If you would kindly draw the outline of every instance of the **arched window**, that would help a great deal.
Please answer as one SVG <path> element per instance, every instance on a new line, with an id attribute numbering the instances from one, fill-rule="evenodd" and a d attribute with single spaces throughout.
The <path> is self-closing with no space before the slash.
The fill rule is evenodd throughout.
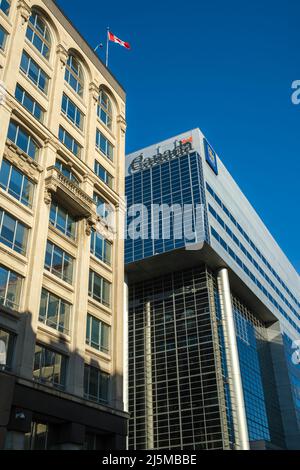
<path id="1" fill-rule="evenodd" d="M 39 13 L 33 12 L 29 20 L 29 21 L 26 33 L 27 38 L 46 59 L 49 59 L 51 46 L 51 40 L 49 30 L 46 24 Z"/>
<path id="2" fill-rule="evenodd" d="M 75 59 L 74 55 L 70 54 L 66 65 L 65 78 L 66 82 L 70 85 L 81 98 L 83 94 L 84 82 L 82 68 L 80 64 L 76 58 Z"/>
<path id="3" fill-rule="evenodd" d="M 7 138 L 17 146 L 21 150 L 34 160 L 36 160 L 38 156 L 39 148 L 38 144 L 36 142 L 26 130 L 18 125 L 15 121 L 11 121 L 9 125 L 8 133 Z"/>
<path id="4" fill-rule="evenodd" d="M 62 162 L 60 160 L 56 160 L 55 167 L 67 178 L 72 182 L 77 185 L 79 185 L 79 181 L 72 171 Z"/>
<path id="5" fill-rule="evenodd" d="M 113 119 L 111 101 L 107 94 L 102 90 L 101 90 L 99 95 L 98 102 L 97 113 L 100 120 L 110 129 L 112 128 L 112 117 Z"/>

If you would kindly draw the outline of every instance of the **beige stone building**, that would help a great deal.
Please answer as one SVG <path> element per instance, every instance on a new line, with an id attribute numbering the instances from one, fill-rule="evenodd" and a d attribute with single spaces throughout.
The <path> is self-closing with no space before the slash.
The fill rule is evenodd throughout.
<path id="1" fill-rule="evenodd" d="M 105 449 L 124 448 L 127 424 L 123 403 L 123 287 L 124 277 L 122 227 L 124 201 L 125 94 L 123 89 L 52 0 L 0 0 L 0 292 L 0 448 L 17 449 Z"/>

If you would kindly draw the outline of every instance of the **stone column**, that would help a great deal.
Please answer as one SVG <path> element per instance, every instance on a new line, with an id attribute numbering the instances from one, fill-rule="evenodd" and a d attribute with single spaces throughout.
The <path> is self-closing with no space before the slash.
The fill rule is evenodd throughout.
<path id="1" fill-rule="evenodd" d="M 72 323 L 71 336 L 72 334 L 70 365 L 69 370 L 68 391 L 79 396 L 84 396 L 84 364 L 86 332 L 86 323 L 88 307 L 88 290 L 89 274 L 90 252 L 91 221 L 84 219 L 78 222 L 77 233 L 78 246 L 77 255 L 77 263 L 74 284 L 75 289 L 74 298 L 74 307 L 72 311 Z M 93 192 L 93 182 L 87 177 L 85 177 L 81 188 L 90 196 Z"/>
<path id="2" fill-rule="evenodd" d="M 228 271 L 226 268 L 221 268 L 218 274 L 218 285 L 220 302 L 223 325 L 225 347 L 228 370 L 228 376 L 231 399 L 234 431 L 235 435 L 235 444 L 237 450 L 249 450 L 249 441 L 245 407 L 241 375 L 240 369 L 235 327 L 233 313 L 229 280 Z"/>
<path id="3" fill-rule="evenodd" d="M 6 137 L 8 132 L 9 124 L 12 112 L 13 107 L 13 103 L 12 101 L 7 94 L 5 90 L 1 91 L 1 87 L 0 89 L 0 114 L 1 132 L 1 136 L 4 137 L 0 139 L 0 167 L 1 167 L 6 141 Z"/>
<path id="4" fill-rule="evenodd" d="M 28 21 L 31 15 L 31 11 L 30 2 L 23 0 L 19 0 L 17 4 L 16 15 L 14 20 L 14 24 L 11 35 L 14 41 L 10 41 L 8 50 L 7 51 L 7 57 L 3 73 L 3 80 L 7 87 L 7 91 L 14 96 L 18 74 L 16 72 L 20 67 L 22 53 L 27 29 Z"/>
<path id="5" fill-rule="evenodd" d="M 49 98 L 49 110 L 47 114 L 49 115 L 49 121 L 48 125 L 50 129 L 51 129 L 55 136 L 58 136 L 59 122 L 58 116 L 60 115 L 61 111 L 61 106 L 64 87 L 64 82 L 65 68 L 68 57 L 68 52 L 63 45 L 59 44 L 56 49 L 55 69 L 55 73 L 52 79 L 53 82 L 51 91 L 51 95 Z"/>
<path id="6" fill-rule="evenodd" d="M 33 361 L 35 344 L 35 340 L 38 323 L 40 299 L 42 287 L 45 255 L 48 232 L 51 195 L 45 191 L 45 173 L 47 168 L 55 163 L 57 149 L 56 144 L 52 140 L 48 139 L 45 143 L 40 159 L 43 163 L 44 170 L 40 177 L 40 181 L 36 188 L 33 209 L 35 212 L 34 224 L 32 228 L 31 241 L 28 251 L 29 262 L 28 267 L 28 274 L 24 281 L 23 292 L 25 292 L 25 298 L 23 303 L 24 317 L 24 329 L 22 333 L 23 337 L 21 342 L 22 346 L 22 354 L 17 365 L 17 374 L 32 380 Z"/>
<path id="7" fill-rule="evenodd" d="M 97 83 L 91 82 L 89 86 L 89 94 L 88 113 L 86 117 L 87 122 L 86 123 L 86 129 L 90 130 L 86 136 L 86 140 L 85 157 L 84 155 L 85 163 L 92 169 L 94 169 L 94 162 L 96 154 L 95 147 L 96 149 L 96 115 L 97 105 L 99 94 L 99 86 Z"/>
<path id="8" fill-rule="evenodd" d="M 123 401 L 123 390 L 124 344 L 124 257 L 124 239 L 123 234 L 124 228 L 125 206 L 121 201 L 115 209 L 115 235 L 113 244 L 114 254 L 113 272 L 112 301 L 112 306 L 113 310 L 112 315 L 112 405 L 118 409 L 123 410 L 124 406 Z"/>

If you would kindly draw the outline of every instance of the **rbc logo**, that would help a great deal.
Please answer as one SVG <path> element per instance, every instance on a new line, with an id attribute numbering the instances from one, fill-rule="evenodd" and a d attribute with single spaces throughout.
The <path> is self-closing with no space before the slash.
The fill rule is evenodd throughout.
<path id="1" fill-rule="evenodd" d="M 204 144 L 205 154 L 206 160 L 209 165 L 215 173 L 217 176 L 218 174 L 218 168 L 217 161 L 217 157 L 215 152 L 205 139 L 204 140 Z"/>

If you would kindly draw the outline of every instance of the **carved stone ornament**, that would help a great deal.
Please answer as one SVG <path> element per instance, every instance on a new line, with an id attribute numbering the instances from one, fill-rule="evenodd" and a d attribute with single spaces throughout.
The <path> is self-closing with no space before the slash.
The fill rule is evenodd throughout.
<path id="1" fill-rule="evenodd" d="M 117 120 L 118 125 L 120 125 L 120 128 L 123 136 L 125 135 L 127 126 L 125 118 L 121 115 L 118 115 Z"/>
<path id="2" fill-rule="evenodd" d="M 24 174 L 36 183 L 38 183 L 39 178 L 39 174 L 42 173 L 43 169 L 37 162 L 33 160 L 27 155 L 23 152 L 14 144 L 10 142 L 6 144 L 4 151 L 4 158 L 5 158 L 16 167 L 21 169 Z"/>
<path id="3" fill-rule="evenodd" d="M 64 68 L 66 65 L 68 58 L 68 52 L 63 45 L 59 44 L 56 49 L 56 51 L 61 63 L 61 68 Z"/>
<path id="4" fill-rule="evenodd" d="M 91 82 L 89 86 L 89 91 L 92 96 L 94 104 L 95 106 L 98 102 L 99 94 L 99 87 L 93 82 Z"/>
<path id="5" fill-rule="evenodd" d="M 20 13 L 22 20 L 22 25 L 26 24 L 28 21 L 31 15 L 31 8 L 25 0 L 19 0 L 17 7 L 17 8 Z"/>
<path id="6" fill-rule="evenodd" d="M 45 201 L 46 205 L 50 205 L 52 201 L 52 194 L 50 190 L 48 189 L 50 188 L 46 188 L 44 194 L 44 203 Z"/>
<path id="7" fill-rule="evenodd" d="M 86 235 L 89 236 L 90 236 L 93 229 L 95 229 L 96 223 L 95 219 L 92 217 L 86 219 Z"/>

